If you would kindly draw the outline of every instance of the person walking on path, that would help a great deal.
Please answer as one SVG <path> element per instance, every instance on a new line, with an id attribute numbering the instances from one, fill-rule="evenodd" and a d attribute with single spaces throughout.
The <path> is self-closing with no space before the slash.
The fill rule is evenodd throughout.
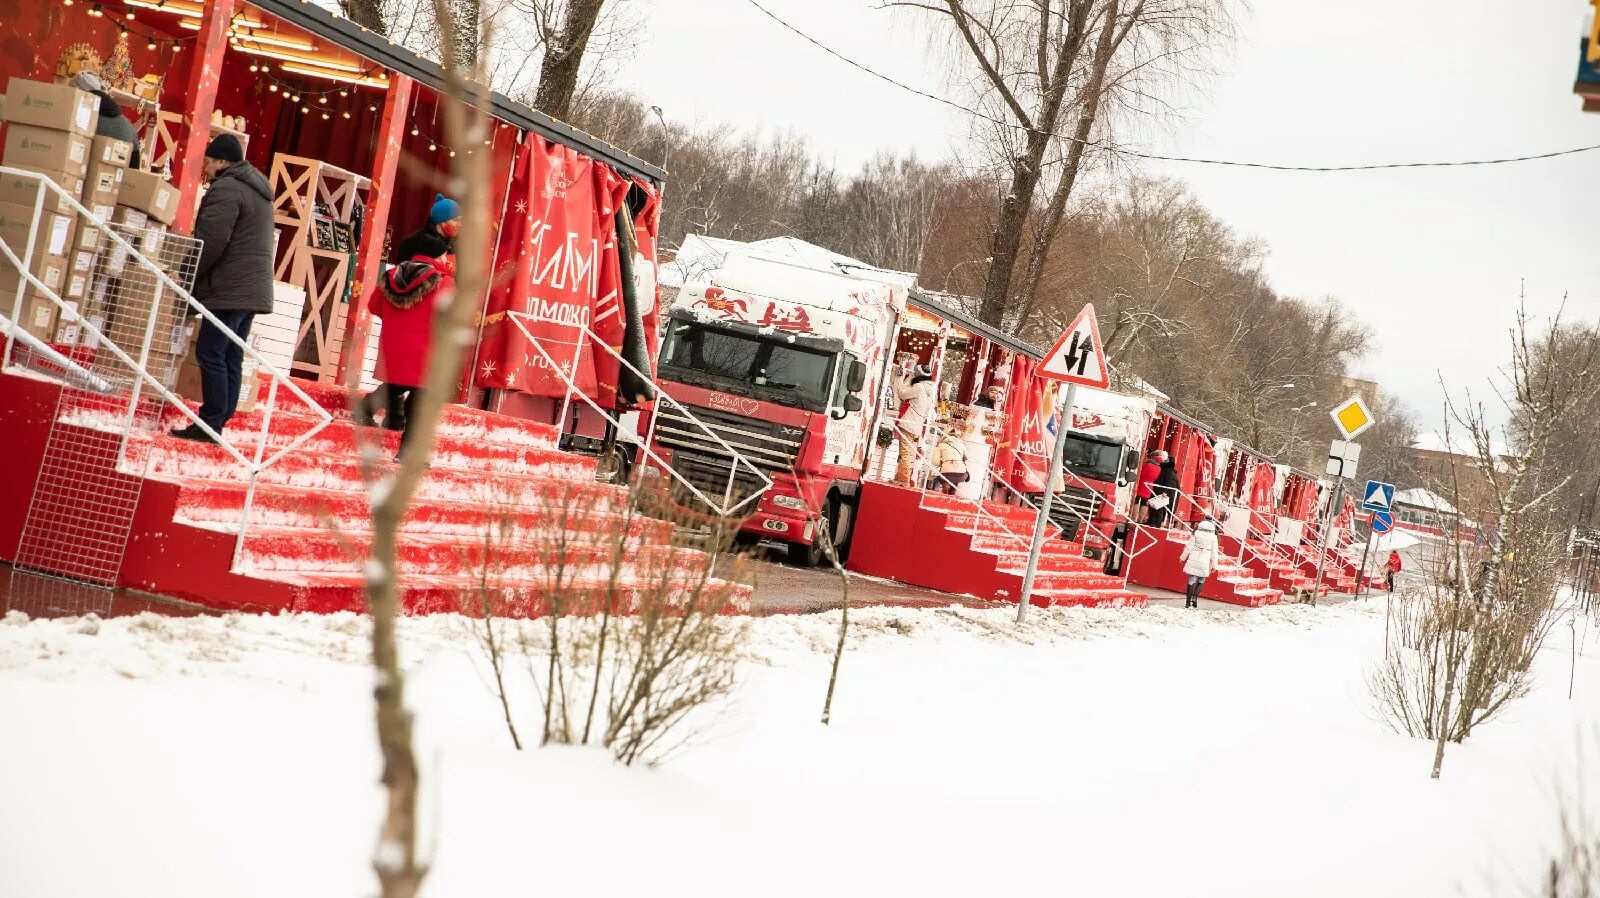
<path id="1" fill-rule="evenodd" d="M 194 350 L 200 371 L 203 401 L 197 416 L 219 435 L 235 412 L 241 389 L 243 350 L 254 316 L 273 311 L 273 253 L 275 225 L 271 190 L 266 178 L 243 158 L 242 147 L 236 137 L 222 133 L 206 147 L 203 172 L 211 184 L 199 206 L 193 236 L 202 242 L 192 294 L 239 343 L 208 319 L 203 319 Z M 211 441 L 212 437 L 196 424 L 173 433 L 184 440 Z"/>
<path id="2" fill-rule="evenodd" d="M 358 424 L 371 426 L 376 409 L 403 404 L 405 422 L 398 428 L 401 432 L 399 455 L 404 455 L 414 411 L 426 383 L 435 316 L 449 301 L 455 284 L 448 255 L 434 258 L 419 256 L 391 268 L 381 277 L 377 288 L 368 296 L 369 311 L 385 323 L 380 334 L 376 376 L 383 383 L 358 404 L 354 417 Z"/>
<path id="3" fill-rule="evenodd" d="M 88 70 L 83 70 L 74 75 L 71 80 L 72 86 L 96 95 L 100 100 L 99 116 L 96 128 L 96 137 L 107 137 L 132 144 L 129 167 L 133 169 L 142 169 L 142 156 L 138 133 L 133 123 L 126 118 L 120 105 L 106 89 L 100 75 Z"/>
<path id="4" fill-rule="evenodd" d="M 928 368 L 917 366 L 894 379 L 892 385 L 896 398 L 903 403 L 896 427 L 899 448 L 895 483 L 910 487 L 916 483 L 915 475 L 922 436 L 934 413 L 936 385 Z"/>
<path id="5" fill-rule="evenodd" d="M 1199 523 L 1180 557 L 1186 577 L 1185 608 L 1197 608 L 1201 590 L 1207 578 L 1215 571 L 1218 551 L 1218 541 L 1214 522 L 1208 518 Z"/>
<path id="6" fill-rule="evenodd" d="M 1385 576 L 1387 591 L 1394 592 L 1396 579 L 1402 568 L 1401 558 L 1396 550 L 1391 550 L 1385 564 Z"/>
<path id="7" fill-rule="evenodd" d="M 1164 528 L 1168 520 L 1176 514 L 1176 507 L 1179 496 L 1179 479 L 1176 469 L 1175 463 L 1166 451 L 1158 451 L 1159 472 L 1152 485 L 1152 491 L 1150 525 L 1157 528 Z"/>

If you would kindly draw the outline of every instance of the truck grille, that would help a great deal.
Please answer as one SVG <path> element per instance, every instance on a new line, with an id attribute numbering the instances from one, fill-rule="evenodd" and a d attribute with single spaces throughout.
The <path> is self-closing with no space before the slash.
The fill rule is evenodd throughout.
<path id="1" fill-rule="evenodd" d="M 1069 485 L 1056 495 L 1052 503 L 1050 519 L 1063 528 L 1065 538 L 1070 541 L 1078 539 L 1079 531 L 1085 519 L 1093 520 L 1103 499 L 1099 493 L 1082 487 Z"/>
<path id="2" fill-rule="evenodd" d="M 657 405 L 656 441 L 673 452 L 671 464 L 675 471 L 711 498 L 719 500 L 727 488 L 729 471 L 735 460 L 722 445 L 670 404 L 661 403 Z M 804 430 L 707 408 L 686 407 L 701 423 L 768 476 L 792 471 Z M 735 475 L 733 490 L 735 501 L 761 491 L 767 485 L 745 465 L 739 464 Z"/>

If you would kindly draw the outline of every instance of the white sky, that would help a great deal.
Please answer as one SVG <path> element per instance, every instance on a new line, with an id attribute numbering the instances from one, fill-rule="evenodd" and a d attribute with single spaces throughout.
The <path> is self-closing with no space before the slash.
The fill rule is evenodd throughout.
<path id="1" fill-rule="evenodd" d="M 1378 340 L 1358 372 L 1409 402 L 1431 428 L 1441 420 L 1437 373 L 1453 387 L 1478 389 L 1507 355 L 1503 339 L 1524 280 L 1530 308 L 1549 315 L 1566 292 L 1568 317 L 1600 317 L 1600 264 L 1593 204 L 1600 204 L 1600 151 L 1555 160 L 1476 168 L 1356 173 L 1286 173 L 1174 164 L 1147 169 L 1182 177 L 1219 218 L 1270 246 L 1266 270 L 1280 292 L 1306 297 L 1338 296 L 1378 331 Z M 1382 0 L 1260 0 L 1239 21 L 1240 40 L 1210 89 L 1188 101 L 1185 121 L 1148 136 L 1142 148 L 1162 153 L 1302 164 L 1335 164 L 1508 156 L 1600 143 L 1600 115 L 1585 115 L 1571 90 L 1586 2 L 1573 0 L 1508 5 L 1494 0 L 1466 0 L 1450 5 Z M 968 126 L 964 115 L 876 80 L 779 27 L 744 0 L 646 0 L 652 35 L 620 73 L 623 84 L 663 108 L 669 119 L 799 132 L 847 171 L 879 149 L 912 150 L 931 160 L 959 154 Z M 937 94 L 951 95 L 923 37 L 898 13 L 880 12 L 870 0 L 759 0 L 765 6 L 824 43 L 893 77 Z"/>

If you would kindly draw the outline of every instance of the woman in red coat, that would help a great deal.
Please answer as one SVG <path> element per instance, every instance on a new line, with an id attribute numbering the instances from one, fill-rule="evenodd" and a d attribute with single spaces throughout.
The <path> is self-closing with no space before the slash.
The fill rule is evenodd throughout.
<path id="1" fill-rule="evenodd" d="M 359 403 L 355 416 L 357 423 L 372 427 L 374 415 L 379 408 L 394 409 L 403 400 L 405 419 L 400 428 L 402 432 L 400 451 L 404 452 L 408 435 L 408 426 L 426 380 L 435 314 L 448 302 L 454 283 L 448 256 L 433 258 L 419 255 L 390 269 L 381 278 L 377 289 L 369 295 L 369 311 L 384 322 L 380 337 L 376 376 L 383 383 Z"/>
<path id="2" fill-rule="evenodd" d="M 1160 460 L 1165 453 L 1159 450 L 1148 455 L 1140 470 L 1135 495 L 1135 503 L 1139 511 L 1139 523 L 1146 523 L 1149 517 L 1149 510 L 1147 504 L 1154 494 L 1154 483 L 1161 473 Z"/>

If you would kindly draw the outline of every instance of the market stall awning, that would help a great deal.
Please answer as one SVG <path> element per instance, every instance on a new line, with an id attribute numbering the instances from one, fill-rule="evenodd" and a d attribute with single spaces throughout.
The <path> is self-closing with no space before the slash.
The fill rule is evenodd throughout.
<path id="1" fill-rule="evenodd" d="M 305 0 L 249 0 L 251 5 L 398 73 L 403 74 L 435 90 L 444 90 L 444 72 L 441 65 L 331 12 Z M 665 170 L 605 141 L 546 115 L 499 92 L 491 95 L 491 111 L 498 118 L 522 129 L 534 132 L 549 140 L 570 146 L 627 174 L 642 177 L 660 183 L 666 180 Z"/>

